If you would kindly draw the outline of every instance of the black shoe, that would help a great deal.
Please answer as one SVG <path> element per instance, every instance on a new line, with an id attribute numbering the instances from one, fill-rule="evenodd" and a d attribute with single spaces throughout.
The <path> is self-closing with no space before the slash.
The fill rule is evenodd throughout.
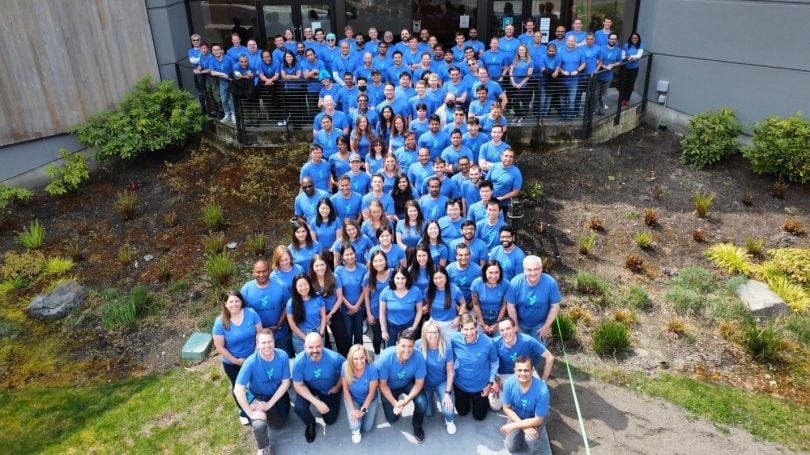
<path id="1" fill-rule="evenodd" d="M 423 429 L 422 426 L 417 426 L 419 427 L 414 427 L 414 429 L 413 433 L 417 443 L 421 444 L 424 442 L 425 434 Z"/>
<path id="2" fill-rule="evenodd" d="M 310 424 L 306 425 L 305 434 L 306 442 L 311 443 L 315 440 L 316 436 L 316 424 L 312 423 L 314 424 Z"/>

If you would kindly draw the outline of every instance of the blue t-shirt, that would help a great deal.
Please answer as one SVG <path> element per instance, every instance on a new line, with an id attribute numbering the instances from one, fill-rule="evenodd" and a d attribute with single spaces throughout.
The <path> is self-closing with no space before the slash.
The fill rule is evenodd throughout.
<path id="1" fill-rule="evenodd" d="M 291 295 L 292 282 L 295 276 L 301 273 L 303 273 L 303 269 L 298 265 L 293 263 L 291 268 L 289 271 L 285 272 L 279 269 L 272 271 L 270 275 L 270 280 L 276 280 L 283 285 L 284 289 L 288 291 L 288 296 Z"/>
<path id="2" fill-rule="evenodd" d="M 444 243 L 439 243 L 435 244 L 427 244 L 430 251 L 431 257 L 433 264 L 439 264 L 441 260 L 449 261 L 449 247 Z"/>
<path id="3" fill-rule="evenodd" d="M 310 247 L 296 248 L 293 244 L 289 244 L 288 248 L 292 256 L 294 263 L 300 267 L 305 273 L 309 273 L 310 263 L 311 259 L 323 249 L 320 242 L 314 241 Z"/>
<path id="4" fill-rule="evenodd" d="M 349 159 L 351 155 L 349 154 L 342 156 L 338 153 L 331 155 L 328 159 L 332 175 L 338 177 L 343 175 L 347 173 L 351 170 L 350 165 Z"/>
<path id="5" fill-rule="evenodd" d="M 491 250 L 499 244 L 499 234 L 500 228 L 506 225 L 501 218 L 494 225 L 490 225 L 486 218 L 476 224 L 476 236 L 484 242 L 489 250 Z"/>
<path id="6" fill-rule="evenodd" d="M 382 291 L 388 287 L 388 279 L 392 275 L 388 274 L 385 280 L 377 280 L 373 293 L 369 286 L 369 274 L 368 272 L 363 276 L 362 286 L 364 290 L 369 290 L 369 304 L 371 313 L 375 318 L 379 318 L 379 301 Z"/>
<path id="7" fill-rule="evenodd" d="M 319 331 L 321 323 L 321 309 L 325 309 L 325 304 L 323 299 L 320 295 L 316 295 L 303 302 L 305 311 L 305 317 L 304 321 L 298 322 L 296 321 L 298 328 L 305 334 Z M 286 311 L 288 318 L 292 319 L 294 314 L 293 309 L 292 299 L 289 299 L 287 305 Z"/>
<path id="8" fill-rule="evenodd" d="M 502 152 L 510 147 L 507 143 L 502 141 L 498 144 L 493 143 L 492 141 L 488 141 L 488 142 L 482 145 L 479 150 L 479 158 L 482 158 L 491 163 L 501 163 L 501 156 Z"/>
<path id="9" fill-rule="evenodd" d="M 321 160 L 319 164 L 315 164 L 311 160 L 305 163 L 300 172 L 299 179 L 303 179 L 305 177 L 311 177 L 315 188 L 327 192 L 331 191 L 330 184 L 330 166 L 327 160 Z"/>
<path id="10" fill-rule="evenodd" d="M 463 134 L 462 139 L 462 144 L 467 147 L 472 151 L 473 155 L 473 164 L 477 164 L 479 159 L 480 153 L 480 149 L 482 145 L 490 141 L 490 138 L 487 134 L 479 132 L 474 138 L 469 132 Z"/>
<path id="11" fill-rule="evenodd" d="M 470 259 L 471 263 L 480 264 L 487 260 L 489 252 L 486 244 L 481 240 L 477 238 L 473 238 L 471 242 L 468 245 L 471 257 Z M 455 253 L 457 245 L 464 240 L 460 238 L 450 242 L 450 253 L 451 257 L 455 262 L 456 258 Z"/>
<path id="12" fill-rule="evenodd" d="M 422 237 L 424 231 L 423 229 L 417 230 L 416 227 L 409 225 L 411 224 L 406 225 L 406 220 L 398 220 L 396 227 L 396 232 L 399 234 L 402 241 L 407 247 L 416 247 Z M 392 264 L 388 263 L 390 267 Z"/>
<path id="13" fill-rule="evenodd" d="M 454 359 L 452 350 L 448 345 L 443 356 L 440 353 L 438 349 L 434 349 L 426 348 L 424 355 L 426 366 L 426 370 L 425 387 L 430 388 L 434 388 L 448 381 L 446 364 L 453 362 Z M 414 351 L 422 352 L 422 339 L 416 341 Z"/>
<path id="14" fill-rule="evenodd" d="M 405 387 L 415 380 L 423 380 L 426 376 L 426 365 L 425 360 L 420 351 L 414 350 L 410 358 L 404 363 L 400 362 L 397 356 L 397 346 L 392 346 L 383 350 L 375 363 L 378 369 L 380 381 L 387 381 L 388 387 L 392 390 L 397 390 Z"/>
<path id="15" fill-rule="evenodd" d="M 418 288 L 423 296 L 424 296 L 431 278 L 426 267 L 418 267 L 416 279 L 413 280 L 413 285 Z"/>
<path id="16" fill-rule="evenodd" d="M 503 68 L 511 63 L 507 55 L 499 49 L 496 53 L 491 50 L 488 50 L 482 55 L 480 60 L 484 67 L 486 68 L 490 78 L 497 79 L 501 77 Z"/>
<path id="17" fill-rule="evenodd" d="M 478 300 L 481 310 L 500 311 L 503 305 L 508 292 L 511 286 L 509 280 L 503 279 L 493 287 L 489 287 L 485 281 L 480 276 L 473 281 L 471 288 L 471 293 L 478 295 Z"/>
<path id="18" fill-rule="evenodd" d="M 467 303 L 471 303 L 471 286 L 473 281 L 481 276 L 481 267 L 471 259 L 466 268 L 462 269 L 459 266 L 458 262 L 452 262 L 447 267 L 447 272 L 450 277 L 450 281 L 460 289 Z"/>
<path id="19" fill-rule="evenodd" d="M 400 298 L 390 287 L 386 287 L 380 294 L 379 299 L 381 305 L 385 302 L 387 322 L 402 326 L 412 324 L 416 315 L 416 305 L 422 302 L 423 298 L 422 292 L 415 286 L 412 286 L 404 296 Z"/>
<path id="20" fill-rule="evenodd" d="M 451 344 L 455 361 L 455 375 L 454 382 L 456 386 L 469 393 L 474 393 L 483 390 L 488 382 L 494 381 L 498 366 L 498 357 L 495 345 L 489 337 L 480 334 L 476 334 L 476 340 L 472 343 L 468 343 L 461 332 L 455 332 L 451 338 Z"/>
<path id="21" fill-rule="evenodd" d="M 427 118 L 423 120 L 418 120 L 416 115 L 415 106 L 413 107 L 414 111 L 413 116 L 414 120 L 410 121 L 409 128 L 413 133 L 414 131 L 416 138 L 420 137 L 429 130 L 429 122 Z"/>
<path id="22" fill-rule="evenodd" d="M 407 170 L 407 176 L 413 188 L 420 194 L 425 194 L 427 191 L 422 191 L 425 185 L 425 181 L 430 177 L 434 175 L 433 166 L 432 162 L 428 162 L 424 164 L 419 161 L 411 163 Z"/>
<path id="23" fill-rule="evenodd" d="M 441 156 L 442 151 L 447 147 L 451 145 L 450 138 L 448 134 L 442 131 L 435 133 L 428 131 L 419 137 L 417 144 L 419 148 L 427 148 L 430 152 L 430 159 L 433 161 Z"/>
<path id="24" fill-rule="evenodd" d="M 572 50 L 568 50 L 565 46 L 561 49 L 558 49 L 558 55 L 560 59 L 560 65 L 563 70 L 569 72 L 576 71 L 581 64 L 585 63 L 585 59 L 580 49 L 576 48 Z M 572 85 L 577 83 L 578 77 L 563 77 L 563 83 L 567 85 Z"/>
<path id="25" fill-rule="evenodd" d="M 384 251 L 388 265 L 391 267 L 395 267 L 400 265 L 400 261 L 406 259 L 405 252 L 399 244 L 393 243 L 390 248 L 387 252 Z M 382 250 L 381 245 L 375 245 L 368 253 L 368 259 L 375 251 Z"/>
<path id="26" fill-rule="evenodd" d="M 503 271 L 504 279 L 508 281 L 519 274 L 523 273 L 523 259 L 525 258 L 525 254 L 521 248 L 516 246 L 512 251 L 507 253 L 501 245 L 497 245 L 490 253 L 490 258 L 499 262 L 501 265 Z"/>
<path id="27" fill-rule="evenodd" d="M 605 45 L 600 51 L 599 58 L 604 66 L 621 62 L 621 58 L 622 50 L 617 46 L 610 48 Z M 612 80 L 614 74 L 612 70 L 603 70 L 598 74 L 597 79 L 604 82 Z"/>
<path id="28" fill-rule="evenodd" d="M 216 318 L 213 328 L 213 336 L 224 336 L 225 347 L 234 357 L 244 359 L 254 352 L 256 347 L 256 324 L 261 325 L 261 320 L 256 312 L 250 308 L 243 308 L 244 313 L 242 322 L 238 325 L 231 321 L 228 329 L 225 328 L 221 320 L 221 316 Z M 223 363 L 232 364 L 224 357 L 222 357 Z"/>
<path id="29" fill-rule="evenodd" d="M 328 158 L 337 153 L 337 138 L 342 135 L 342 131 L 336 128 L 332 128 L 331 132 L 327 132 L 324 128 L 320 128 L 316 133 L 313 140 L 313 143 L 320 145 L 323 150 L 324 157 L 328 160 Z"/>
<path id="30" fill-rule="evenodd" d="M 445 322 L 453 320 L 458 314 L 458 305 L 461 305 L 463 299 L 463 295 L 458 287 L 453 284 L 449 284 L 450 290 L 450 305 L 445 309 L 445 302 L 446 290 L 436 290 L 435 297 L 431 306 L 430 314 L 430 318 L 436 321 L 441 321 Z"/>
<path id="31" fill-rule="evenodd" d="M 595 45 L 591 46 L 585 45 L 580 48 L 586 63 L 586 68 L 582 71 L 586 74 L 591 74 L 596 71 L 597 63 L 601 49 L 599 46 Z"/>
<path id="32" fill-rule="evenodd" d="M 367 364 L 363 372 L 359 377 L 355 376 L 349 386 L 349 391 L 353 401 L 361 403 L 364 403 L 369 393 L 371 387 L 371 383 L 379 380 L 379 374 L 375 364 Z M 352 360 L 346 360 L 342 367 L 341 377 L 345 378 L 348 371 L 348 367 L 347 363 Z"/>
<path id="33" fill-rule="evenodd" d="M 518 47 L 521 43 L 520 39 L 514 36 L 510 38 L 504 37 L 499 38 L 499 50 L 505 54 L 508 59 L 513 59 L 515 56 Z"/>
<path id="34" fill-rule="evenodd" d="M 532 377 L 532 383 L 526 393 L 522 393 L 516 376 L 511 376 L 504 384 L 504 389 L 502 393 L 503 404 L 510 407 L 521 419 L 526 419 L 536 417 L 547 417 L 549 409 L 549 401 L 550 397 L 547 385 L 540 378 Z"/>
<path id="35" fill-rule="evenodd" d="M 340 191 L 329 198 L 332 203 L 339 221 L 341 221 L 347 218 L 356 219 L 359 217 L 362 209 L 362 196 L 353 191 L 347 199 Z M 328 244 L 324 240 L 321 244 Z"/>
<path id="36" fill-rule="evenodd" d="M 497 349 L 499 360 L 499 365 L 498 374 L 514 374 L 514 366 L 517 359 L 522 356 L 526 356 L 532 359 L 534 363 L 546 350 L 545 346 L 533 337 L 523 333 L 515 333 L 515 344 L 511 347 L 507 347 L 502 337 L 499 336 L 493 340 Z"/>
<path id="37" fill-rule="evenodd" d="M 327 348 L 323 348 L 321 360 L 314 362 L 306 352 L 301 352 L 297 354 L 294 360 L 292 368 L 292 378 L 293 382 L 304 383 L 311 388 L 316 390 L 321 393 L 325 394 L 339 382 L 341 377 L 342 366 L 346 359 L 342 355 Z"/>
<path id="38" fill-rule="evenodd" d="M 344 298 L 351 304 L 353 305 L 357 303 L 362 295 L 362 282 L 363 276 L 367 273 L 367 269 L 363 264 L 357 263 L 354 270 L 350 270 L 343 265 L 339 265 L 335 270 L 335 276 L 340 278 Z M 345 306 L 341 307 L 341 311 L 348 312 Z"/>
<path id="39" fill-rule="evenodd" d="M 257 352 L 247 358 L 241 367 L 236 379 L 236 384 L 247 387 L 253 395 L 265 397 L 272 397 L 280 386 L 283 381 L 291 378 L 289 362 L 289 358 L 286 352 L 281 349 L 275 348 L 273 360 L 266 360 Z"/>
<path id="40" fill-rule="evenodd" d="M 283 284 L 277 280 L 268 280 L 268 285 L 262 289 L 258 287 L 255 280 L 251 280 L 243 285 L 240 292 L 245 300 L 248 307 L 254 310 L 259 316 L 263 327 L 267 328 L 277 325 L 282 315 L 285 311 L 286 303 L 290 297 L 289 290 L 285 288 Z M 275 340 L 281 340 L 285 338 L 289 331 L 288 325 L 284 323 L 274 334 Z"/>
<path id="41" fill-rule="evenodd" d="M 395 210 L 394 202 L 390 194 L 384 193 L 378 198 L 373 192 L 369 192 L 362 197 L 362 210 L 368 210 L 369 206 L 372 201 L 377 200 L 381 202 L 386 213 L 389 214 L 393 214 Z"/>
<path id="42" fill-rule="evenodd" d="M 423 216 L 426 221 L 437 220 L 446 215 L 446 204 L 448 200 L 447 196 L 440 194 L 435 200 L 428 194 L 426 194 L 420 198 L 418 202 L 423 214 Z"/>
<path id="43" fill-rule="evenodd" d="M 625 57 L 635 57 L 642 53 L 644 48 L 643 45 L 637 46 L 626 43 L 623 46 L 623 52 L 625 53 Z M 640 64 L 639 60 L 631 60 L 625 65 L 629 69 L 638 69 Z"/>
<path id="44" fill-rule="evenodd" d="M 460 216 L 457 220 L 453 220 L 448 216 L 444 216 L 438 220 L 439 225 L 442 238 L 446 242 L 450 242 L 461 237 L 461 227 L 465 219 Z M 449 256 L 453 257 L 453 251 Z"/>
<path id="45" fill-rule="evenodd" d="M 295 215 L 303 217 L 305 219 L 311 218 L 317 215 L 317 203 L 323 198 L 328 196 L 327 192 L 319 189 L 315 189 L 313 195 L 309 196 L 302 191 L 295 197 L 294 204 Z"/>
<path id="46" fill-rule="evenodd" d="M 362 234 L 357 238 L 350 242 L 355 251 L 358 264 L 365 264 L 367 255 L 367 251 L 371 249 L 373 245 L 369 238 Z M 330 250 L 338 254 L 340 253 L 342 246 L 342 239 L 337 239 Z"/>
<path id="47" fill-rule="evenodd" d="M 322 221 L 318 225 L 318 220 L 314 218 L 309 219 L 309 225 L 311 229 L 315 234 L 317 236 L 318 242 L 321 246 L 333 244 L 336 238 L 336 232 L 341 226 L 341 219 L 336 217 L 331 223 L 327 221 Z"/>
<path id="48" fill-rule="evenodd" d="M 351 189 L 353 193 L 362 194 L 366 194 L 371 188 L 371 179 L 370 175 L 365 172 L 359 171 L 356 175 L 352 171 L 348 171 L 348 172 L 342 175 L 348 176 L 350 180 Z"/>
<path id="49" fill-rule="evenodd" d="M 523 329 L 538 327 L 544 324 L 552 305 L 558 305 L 561 300 L 558 284 L 555 279 L 546 273 L 542 273 L 538 283 L 534 286 L 530 286 L 524 274 L 518 275 L 511 280 L 511 287 L 507 295 L 507 303 L 516 306 L 519 326 Z"/>

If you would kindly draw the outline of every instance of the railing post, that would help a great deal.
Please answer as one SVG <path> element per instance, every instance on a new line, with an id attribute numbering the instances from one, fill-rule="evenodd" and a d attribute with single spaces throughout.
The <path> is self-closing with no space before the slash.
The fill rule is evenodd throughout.
<path id="1" fill-rule="evenodd" d="M 647 97 L 649 88 L 651 72 L 652 62 L 653 55 L 650 53 L 646 53 L 645 57 L 647 58 L 647 65 L 645 73 L 645 81 L 642 100 L 642 113 L 646 113 L 647 101 Z"/>
<path id="2" fill-rule="evenodd" d="M 585 108 L 586 110 L 583 114 L 583 139 L 587 139 L 591 137 L 593 119 L 593 115 L 595 103 L 595 79 L 596 73 L 591 73 L 588 78 L 586 89 L 586 99 Z"/>
<path id="3" fill-rule="evenodd" d="M 622 108 L 621 103 L 621 99 L 622 89 L 624 86 L 626 75 L 625 67 L 626 63 L 623 62 L 620 66 L 619 71 L 619 79 L 618 90 L 617 105 L 616 112 L 613 121 L 614 127 L 620 123 L 621 111 Z"/>
<path id="4" fill-rule="evenodd" d="M 229 82 L 231 85 L 231 97 L 233 101 L 234 105 L 234 110 L 238 113 L 235 124 L 237 131 L 237 139 L 240 146 L 245 146 L 246 138 L 245 132 L 243 103 L 241 101 L 240 97 L 235 95 L 233 88 L 233 82 Z"/>

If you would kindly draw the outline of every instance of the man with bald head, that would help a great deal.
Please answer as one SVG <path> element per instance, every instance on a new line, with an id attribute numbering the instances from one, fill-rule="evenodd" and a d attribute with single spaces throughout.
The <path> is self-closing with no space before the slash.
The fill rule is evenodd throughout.
<path id="1" fill-rule="evenodd" d="M 262 322 L 262 327 L 272 329 L 276 346 L 291 355 L 293 351 L 290 331 L 287 322 L 285 310 L 287 302 L 290 297 L 288 290 L 279 280 L 269 280 L 270 270 L 268 262 L 262 258 L 253 263 L 252 274 L 254 279 L 245 283 L 240 291 L 246 302 L 247 306 L 253 309 L 259 316 Z"/>
<path id="2" fill-rule="evenodd" d="M 345 358 L 339 354 L 323 346 L 323 340 L 320 334 L 312 332 L 307 335 L 304 341 L 304 350 L 295 357 L 292 368 L 292 379 L 294 388 L 297 394 L 294 405 L 295 412 L 305 425 L 305 437 L 308 442 L 313 442 L 316 435 L 315 418 L 309 408 L 314 405 L 327 425 L 333 424 L 337 419 L 340 406 L 341 390 L 341 369 Z"/>
<path id="3" fill-rule="evenodd" d="M 304 224 L 310 219 L 314 218 L 317 213 L 317 204 L 321 198 L 329 197 L 328 193 L 322 190 L 315 188 L 312 177 L 306 176 L 301 179 L 301 191 L 296 197 L 294 203 L 295 217 Z"/>

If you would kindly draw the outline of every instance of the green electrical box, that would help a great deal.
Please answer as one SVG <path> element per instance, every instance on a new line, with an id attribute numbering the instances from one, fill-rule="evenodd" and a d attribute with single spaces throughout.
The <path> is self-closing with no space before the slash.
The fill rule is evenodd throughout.
<path id="1" fill-rule="evenodd" d="M 181 357 L 182 360 L 187 360 L 195 362 L 200 362 L 206 359 L 210 350 L 213 340 L 211 333 L 201 332 L 194 332 L 189 338 L 183 347 Z"/>

